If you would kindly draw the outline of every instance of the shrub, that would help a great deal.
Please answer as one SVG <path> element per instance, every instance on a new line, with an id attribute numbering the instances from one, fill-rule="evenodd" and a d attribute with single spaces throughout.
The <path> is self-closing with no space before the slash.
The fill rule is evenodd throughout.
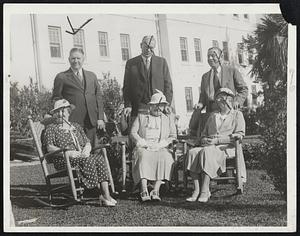
<path id="1" fill-rule="evenodd" d="M 10 130 L 18 133 L 23 136 L 28 137 L 31 135 L 30 129 L 28 123 L 28 116 L 31 115 L 34 120 L 41 120 L 48 111 L 52 108 L 51 95 L 52 95 L 50 91 L 40 92 L 38 89 L 37 83 L 33 83 L 32 79 L 30 77 L 30 82 L 29 86 L 25 86 L 19 90 L 17 82 L 11 82 L 10 85 Z"/>
<path id="2" fill-rule="evenodd" d="M 258 119 L 257 112 L 254 110 L 246 107 L 241 110 L 243 113 L 246 125 L 246 135 L 256 135 L 260 133 L 260 128 L 258 124 Z"/>
<path id="3" fill-rule="evenodd" d="M 264 158 L 261 158 L 261 163 L 273 181 L 275 188 L 282 193 L 285 198 L 287 193 L 287 172 L 286 163 L 287 155 L 286 142 L 287 136 L 286 132 L 287 122 L 287 58 L 288 32 L 288 25 L 282 15 L 277 14 L 275 15 L 268 15 L 263 18 L 261 22 L 257 27 L 253 35 L 244 40 L 248 45 L 248 50 L 255 49 L 258 53 L 254 61 L 252 72 L 263 83 L 264 99 L 264 106 L 257 110 L 257 117 L 261 127 L 263 138 L 265 143 Z"/>
<path id="4" fill-rule="evenodd" d="M 122 109 L 122 102 L 121 87 L 115 77 L 111 79 L 111 75 L 109 71 L 108 73 L 103 73 L 103 79 L 100 79 L 100 85 L 102 89 L 103 95 L 103 100 L 105 113 L 107 117 L 108 121 L 118 120 L 118 115 L 120 112 L 121 107 Z"/>

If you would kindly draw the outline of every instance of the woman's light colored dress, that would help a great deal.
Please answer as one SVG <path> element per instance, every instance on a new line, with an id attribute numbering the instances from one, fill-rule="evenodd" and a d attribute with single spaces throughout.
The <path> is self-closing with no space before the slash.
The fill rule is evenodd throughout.
<path id="1" fill-rule="evenodd" d="M 168 148 L 152 149 L 151 148 L 135 147 L 133 153 L 133 165 L 132 169 L 133 175 L 133 179 L 135 184 L 139 183 L 142 178 L 149 180 L 170 180 L 171 174 L 172 165 L 174 161 L 171 153 Z M 157 143 L 162 140 L 166 140 L 163 142 L 170 144 L 172 140 L 176 138 L 176 130 L 173 115 L 157 117 L 150 115 L 139 114 L 133 124 L 131 132 L 131 137 L 135 143 L 139 142 L 143 139 L 150 143 Z"/>
<path id="2" fill-rule="evenodd" d="M 194 173 L 200 173 L 203 171 L 212 178 L 217 177 L 220 172 L 226 172 L 226 157 L 235 155 L 235 147 L 231 144 L 222 144 L 220 145 L 210 145 L 202 147 L 197 147 L 189 150 L 185 163 L 186 169 Z M 221 142 L 227 142 L 230 140 L 229 135 L 234 134 L 239 134 L 243 136 L 245 135 L 245 123 L 243 115 L 240 111 L 233 110 L 226 116 L 222 117 L 219 112 L 215 112 L 210 115 L 206 123 L 203 131 L 200 137 L 218 137 Z M 243 153 L 241 153 L 242 161 L 241 165 L 241 169 L 242 181 L 246 183 L 246 171 Z"/>

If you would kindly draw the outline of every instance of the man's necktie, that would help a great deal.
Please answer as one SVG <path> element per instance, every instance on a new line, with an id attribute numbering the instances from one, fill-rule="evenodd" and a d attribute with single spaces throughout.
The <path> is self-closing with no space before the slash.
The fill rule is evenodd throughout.
<path id="1" fill-rule="evenodd" d="M 151 57 L 147 58 L 146 59 L 146 68 L 148 72 L 150 68 L 150 62 L 151 64 L 150 58 Z"/>
<path id="2" fill-rule="evenodd" d="M 79 72 L 78 71 L 76 75 L 81 82 L 82 83 L 83 83 L 83 79 Z"/>
<path id="3" fill-rule="evenodd" d="M 219 79 L 217 70 L 214 70 L 214 75 L 213 79 L 214 89 L 216 93 L 219 89 L 220 87 L 220 79 Z"/>

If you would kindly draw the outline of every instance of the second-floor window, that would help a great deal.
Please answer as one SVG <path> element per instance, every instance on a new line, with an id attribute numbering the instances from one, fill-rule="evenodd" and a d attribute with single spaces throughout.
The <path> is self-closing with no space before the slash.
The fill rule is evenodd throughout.
<path id="1" fill-rule="evenodd" d="M 212 40 L 212 46 L 215 47 L 219 47 L 219 44 L 217 40 Z"/>
<path id="2" fill-rule="evenodd" d="M 107 32 L 100 32 L 99 30 L 98 34 L 99 38 L 99 44 L 100 56 L 103 57 L 108 57 L 109 55 L 108 38 Z"/>
<path id="3" fill-rule="evenodd" d="M 244 19 L 249 20 L 249 15 L 248 14 L 244 14 Z"/>
<path id="4" fill-rule="evenodd" d="M 130 50 L 130 41 L 129 34 L 120 34 L 121 48 L 122 60 L 124 61 L 128 61 L 126 60 L 130 59 L 131 55 Z"/>
<path id="5" fill-rule="evenodd" d="M 85 47 L 84 32 L 82 29 L 78 31 L 73 37 L 73 44 L 75 48 L 79 48 L 83 50 L 86 55 Z"/>
<path id="6" fill-rule="evenodd" d="M 183 37 L 180 37 L 180 43 L 181 57 L 182 61 L 188 61 L 188 51 L 187 38 Z"/>
<path id="7" fill-rule="evenodd" d="M 223 51 L 224 61 L 229 61 L 229 55 L 228 42 L 227 41 L 223 41 Z"/>
<path id="8" fill-rule="evenodd" d="M 61 32 L 61 28 L 59 27 L 52 26 L 48 26 L 48 31 L 50 47 L 50 52 L 51 58 L 62 58 L 62 45 Z"/>
<path id="9" fill-rule="evenodd" d="M 192 91 L 192 87 L 185 87 L 185 92 L 186 104 L 187 112 L 189 112 L 193 111 L 193 98 Z"/>
<path id="10" fill-rule="evenodd" d="M 195 52 L 195 56 L 196 62 L 202 62 L 202 57 L 201 42 L 199 38 L 194 38 L 194 44 Z"/>

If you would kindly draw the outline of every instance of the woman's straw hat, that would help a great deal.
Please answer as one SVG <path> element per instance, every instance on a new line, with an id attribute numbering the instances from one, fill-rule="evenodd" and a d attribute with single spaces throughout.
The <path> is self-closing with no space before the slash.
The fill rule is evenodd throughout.
<path id="1" fill-rule="evenodd" d="M 72 111 L 75 107 L 74 105 L 69 103 L 66 99 L 59 99 L 61 100 L 57 100 L 54 105 L 54 110 L 53 108 L 50 112 L 50 114 L 52 114 L 59 110 L 60 109 L 70 107 Z"/>

